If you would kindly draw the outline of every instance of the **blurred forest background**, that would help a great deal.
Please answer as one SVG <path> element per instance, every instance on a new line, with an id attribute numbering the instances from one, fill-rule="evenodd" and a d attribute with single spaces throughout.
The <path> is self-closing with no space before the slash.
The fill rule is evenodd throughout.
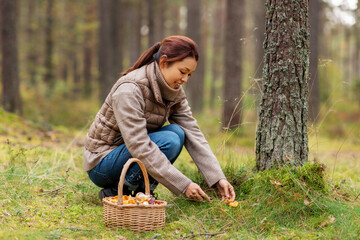
<path id="1" fill-rule="evenodd" d="M 219 125 L 218 129 L 256 123 L 258 106 L 261 96 L 264 30 L 265 24 L 265 2 L 258 0 L 85 0 L 80 1 L 64 0 L 21 0 L 7 1 L 3 0 L 0 22 L 2 27 L 1 84 L 1 101 L 4 109 L 21 115 L 25 118 L 51 125 L 61 125 L 72 128 L 88 127 L 111 87 L 121 73 L 132 65 L 143 51 L 165 37 L 171 35 L 186 35 L 198 42 L 200 49 L 200 61 L 196 72 L 185 87 L 194 114 L 210 114 L 217 119 Z M 360 1 L 352 0 L 310 0 L 309 5 L 309 17 L 311 37 L 309 119 L 313 124 L 319 126 L 326 120 L 333 118 L 333 125 L 329 125 L 325 132 L 334 137 L 343 137 L 347 135 L 347 123 L 357 123 L 360 117 Z M 232 7 L 227 8 L 227 4 L 237 4 Z M 230 123 L 231 115 L 235 122 Z"/>

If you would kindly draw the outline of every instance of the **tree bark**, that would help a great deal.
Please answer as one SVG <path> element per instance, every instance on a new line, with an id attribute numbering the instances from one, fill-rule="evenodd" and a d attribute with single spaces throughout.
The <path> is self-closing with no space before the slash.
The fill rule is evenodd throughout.
<path id="1" fill-rule="evenodd" d="M 190 105 L 191 105 L 193 112 L 201 112 L 203 108 L 204 82 L 204 68 L 206 59 L 205 56 L 205 46 L 203 46 L 201 36 L 202 29 L 201 26 L 201 0 L 187 0 L 187 36 L 189 37 L 197 43 L 199 47 L 199 59 L 196 71 L 194 73 L 186 84 L 186 90 Z"/>
<path id="2" fill-rule="evenodd" d="M 148 8 L 148 30 L 149 28 L 148 37 L 148 47 L 150 47 L 155 44 L 155 19 L 154 21 L 155 16 L 154 11 L 155 7 L 154 6 L 155 0 L 147 0 Z"/>
<path id="3" fill-rule="evenodd" d="M 265 59 L 263 75 L 264 83 L 264 89 L 262 101 L 260 106 L 259 121 L 256 136 L 256 165 L 258 170 L 264 170 L 278 167 L 286 164 L 301 165 L 308 161 L 308 139 L 307 130 L 308 108 L 308 84 L 309 50 L 308 0 L 291 1 L 287 0 L 282 1 L 266 0 L 266 30 L 264 46 L 265 52 Z"/>
<path id="4" fill-rule="evenodd" d="M 215 100 L 216 100 L 219 94 L 218 89 L 218 84 L 221 80 L 223 75 L 223 63 L 224 43 L 223 45 L 224 39 L 224 34 L 225 18 L 224 20 L 225 12 L 225 4 L 226 4 L 225 0 L 217 0 L 215 3 L 216 8 L 215 9 L 213 19 L 213 32 L 214 30 L 213 39 L 213 46 L 212 69 L 212 79 L 210 97 L 210 108 L 213 108 L 215 104 Z"/>
<path id="5" fill-rule="evenodd" d="M 130 18 L 131 26 L 128 30 L 129 34 L 128 42 L 130 51 L 129 50 L 130 58 L 130 65 L 132 66 L 137 60 L 140 56 L 141 52 L 141 36 L 140 32 L 142 15 L 141 14 L 142 7 L 139 1 L 135 1 L 135 2 L 128 3 L 129 7 Z"/>
<path id="6" fill-rule="evenodd" d="M 2 71 L 2 107 L 7 111 L 19 114 L 23 113 L 22 112 L 22 106 L 20 94 L 20 85 L 18 69 L 18 58 L 17 35 L 16 10 L 17 0 L 0 0 L 1 16 L 1 27 L 2 59 L 2 63 L 1 67 Z"/>
<path id="7" fill-rule="evenodd" d="M 123 39 L 122 34 L 122 24 L 119 24 L 119 20 L 122 13 L 122 6 L 120 0 L 98 0 L 99 8 L 99 18 L 100 20 L 99 37 L 98 53 L 99 57 L 99 74 L 100 96 L 100 101 L 103 102 L 107 96 L 111 88 L 116 81 L 120 75 L 122 71 L 122 60 L 123 60 L 121 48 Z"/>
<path id="8" fill-rule="evenodd" d="M 47 0 L 46 15 L 45 37 L 45 69 L 44 82 L 47 83 L 50 88 L 49 91 L 51 91 L 54 86 L 55 82 L 54 78 L 54 74 L 53 53 L 54 42 L 53 29 L 53 15 L 54 13 L 53 8 L 54 4 L 54 0 Z"/>
<path id="9" fill-rule="evenodd" d="M 309 119 L 311 122 L 316 123 L 318 119 L 319 112 L 320 98 L 319 86 L 318 75 L 318 56 L 319 48 L 318 44 L 319 32 L 320 31 L 319 26 L 319 17 L 320 7 L 319 0 L 311 0 L 309 3 L 309 11 L 310 33 L 310 51 L 309 84 L 310 95 L 309 102 Z"/>
<path id="10" fill-rule="evenodd" d="M 224 94 L 223 93 L 224 103 L 223 116 L 222 125 L 224 129 L 232 129 L 238 127 L 241 121 L 241 99 L 242 67 L 242 45 L 241 40 L 243 28 L 244 4 L 244 0 L 227 0 L 225 41 L 226 45 L 224 59 L 225 57 L 225 63 Z"/>
<path id="11" fill-rule="evenodd" d="M 100 97 L 100 102 L 103 102 L 111 88 L 113 80 L 111 74 L 111 50 L 110 29 L 111 31 L 109 13 L 111 6 L 111 0 L 98 0 L 99 8 L 99 16 L 100 20 L 99 35 L 99 44 L 98 48 L 99 54 L 98 52 L 99 58 L 99 75 Z"/>

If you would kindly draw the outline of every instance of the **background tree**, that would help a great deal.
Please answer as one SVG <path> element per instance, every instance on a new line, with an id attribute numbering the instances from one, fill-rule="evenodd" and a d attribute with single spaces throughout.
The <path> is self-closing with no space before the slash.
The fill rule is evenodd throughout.
<path id="1" fill-rule="evenodd" d="M 259 121 L 256 134 L 256 165 L 258 170 L 262 170 L 269 169 L 289 163 L 296 165 L 300 165 L 308 160 L 308 145 L 307 124 L 308 112 L 307 108 L 308 100 L 308 78 L 309 56 L 308 0 L 291 1 L 287 0 L 279 2 L 279 1 L 266 0 L 266 25 L 264 49 L 265 49 L 265 59 L 263 75 L 264 83 L 264 89 L 262 101 L 260 106 Z"/>
<path id="2" fill-rule="evenodd" d="M 1 76 L 2 78 L 2 106 L 4 110 L 16 113 L 21 114 L 22 110 L 22 106 L 20 94 L 20 85 L 18 69 L 18 59 L 17 36 L 17 21 L 16 12 L 17 0 L 0 0 L 1 15 L 1 28 L 2 58 L 2 62 L 1 66 L 2 72 Z"/>
<path id="3" fill-rule="evenodd" d="M 215 6 L 217 6 L 214 11 L 213 18 L 213 44 L 212 67 L 211 71 L 212 75 L 212 79 L 210 91 L 210 106 L 211 108 L 215 107 L 215 99 L 221 94 L 218 92 L 218 88 L 223 77 L 223 70 L 224 64 L 223 66 L 224 38 L 225 15 L 226 5 L 226 0 L 215 0 Z"/>
<path id="4" fill-rule="evenodd" d="M 53 32 L 54 24 L 53 25 L 54 19 L 54 10 L 53 12 L 54 4 L 54 0 L 47 0 L 46 15 L 45 37 L 45 69 L 44 82 L 48 84 L 50 92 L 54 86 L 54 80 L 55 82 L 54 75 L 53 52 L 54 44 L 54 36 Z"/>
<path id="5" fill-rule="evenodd" d="M 309 79 L 309 88 L 310 92 L 309 103 L 309 120 L 313 122 L 317 121 L 319 113 L 320 97 L 319 89 L 318 72 L 318 62 L 319 54 L 318 50 L 319 48 L 318 43 L 320 28 L 319 28 L 320 0 L 310 0 L 309 3 L 309 12 L 310 34 L 310 56 Z"/>
<path id="6" fill-rule="evenodd" d="M 254 47 L 255 58 L 254 65 L 254 75 L 256 83 L 254 86 L 253 91 L 255 95 L 255 109 L 259 112 L 259 106 L 261 97 L 262 87 L 262 74 L 264 62 L 264 49 L 263 47 L 265 31 L 265 6 L 263 0 L 255 0 L 252 5 L 254 14 L 253 13 L 254 25 L 254 38 L 255 36 Z"/>
<path id="7" fill-rule="evenodd" d="M 358 0 L 357 3 L 357 7 L 355 10 L 355 21 L 354 28 L 355 38 L 354 57 L 354 62 L 353 64 L 355 78 L 354 76 L 354 87 L 355 95 L 357 95 L 358 102 L 360 107 L 360 96 L 359 98 L 360 92 L 360 0 Z"/>
<path id="8" fill-rule="evenodd" d="M 134 64 L 141 54 L 141 37 L 140 33 L 141 25 L 142 14 L 143 8 L 140 2 L 139 0 L 135 1 L 127 2 L 128 8 L 129 9 L 128 13 L 127 18 L 131 24 L 127 24 L 127 28 L 126 31 L 128 36 L 128 41 L 130 60 L 130 65 Z M 124 22 L 126 21 L 125 19 Z"/>
<path id="9" fill-rule="evenodd" d="M 99 8 L 99 17 L 100 21 L 99 36 L 99 43 L 98 47 L 99 57 L 99 73 L 100 95 L 100 102 L 104 101 L 112 86 L 119 76 L 122 70 L 122 60 L 123 60 L 121 48 L 124 39 L 121 35 L 123 24 L 119 25 L 120 18 L 120 14 L 124 12 L 123 6 L 121 1 L 117 0 L 98 0 Z"/>
<path id="10" fill-rule="evenodd" d="M 199 61 L 196 70 L 189 81 L 186 84 L 186 88 L 187 96 L 189 100 L 193 112 L 198 112 L 202 111 L 203 107 L 204 87 L 204 70 L 206 59 L 205 51 L 205 47 L 202 40 L 202 33 L 201 18 L 202 14 L 201 9 L 201 0 L 186 0 L 187 12 L 187 36 L 194 40 L 198 44 L 199 48 Z"/>
<path id="11" fill-rule="evenodd" d="M 244 0 L 227 0 L 226 11 L 225 34 L 225 53 L 224 57 L 225 61 L 225 73 L 223 89 L 223 95 L 224 100 L 222 126 L 224 128 L 234 128 L 239 126 L 241 119 L 241 98 L 242 68 L 242 44 L 241 40 L 243 25 Z"/>

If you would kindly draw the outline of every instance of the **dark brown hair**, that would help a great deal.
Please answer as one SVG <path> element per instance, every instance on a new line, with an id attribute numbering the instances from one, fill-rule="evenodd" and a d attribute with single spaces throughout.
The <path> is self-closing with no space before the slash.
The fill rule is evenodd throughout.
<path id="1" fill-rule="evenodd" d="M 139 68 L 145 65 L 150 63 L 155 60 L 159 63 L 159 60 L 162 55 L 166 55 L 166 62 L 171 63 L 185 59 L 183 58 L 191 57 L 195 58 L 197 62 L 199 58 L 198 51 L 198 47 L 196 43 L 191 39 L 187 37 L 183 36 L 170 36 L 157 43 L 156 43 L 142 54 L 132 67 L 127 70 L 120 75 L 123 76 L 134 70 Z"/>

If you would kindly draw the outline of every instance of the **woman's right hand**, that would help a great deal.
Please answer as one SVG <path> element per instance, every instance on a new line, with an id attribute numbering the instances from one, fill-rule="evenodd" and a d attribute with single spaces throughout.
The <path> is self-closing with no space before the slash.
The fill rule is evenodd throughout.
<path id="1" fill-rule="evenodd" d="M 211 202 L 210 198 L 208 196 L 201 188 L 198 184 L 192 182 L 188 187 L 185 192 L 186 197 L 187 197 L 192 200 L 198 201 L 202 201 L 204 198 L 208 201 Z"/>

